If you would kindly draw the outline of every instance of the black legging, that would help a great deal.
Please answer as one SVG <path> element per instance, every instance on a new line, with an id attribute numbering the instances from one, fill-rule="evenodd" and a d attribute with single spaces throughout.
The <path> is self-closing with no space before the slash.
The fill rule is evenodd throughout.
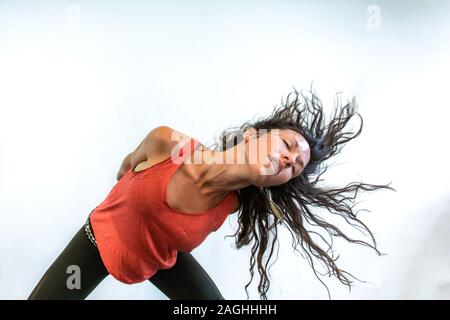
<path id="1" fill-rule="evenodd" d="M 27 300 L 50 299 L 85 299 L 109 274 L 102 261 L 98 249 L 89 240 L 84 232 L 84 225 L 75 235 L 70 242 L 46 272 L 29 296 Z M 149 280 L 170 299 L 224 300 L 223 296 L 207 273 L 190 253 L 178 252 L 176 264 L 172 268 L 158 271 Z M 73 288 L 69 279 L 74 272 L 68 267 L 72 265 L 78 266 L 80 271 L 80 288 Z"/>

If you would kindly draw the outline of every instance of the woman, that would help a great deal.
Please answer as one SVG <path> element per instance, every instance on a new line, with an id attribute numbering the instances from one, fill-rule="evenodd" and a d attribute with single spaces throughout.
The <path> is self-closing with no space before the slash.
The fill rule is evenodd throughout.
<path id="1" fill-rule="evenodd" d="M 277 240 L 277 230 L 282 224 L 290 230 L 295 246 L 299 243 L 312 266 L 311 254 L 323 261 L 331 273 L 349 287 L 351 282 L 335 264 L 330 244 L 322 237 L 329 248 L 325 251 L 311 239 L 306 223 L 321 227 L 330 235 L 344 237 L 347 241 L 371 247 L 379 254 L 373 234 L 356 216 L 352 209 L 354 200 L 359 190 L 371 191 L 384 188 L 395 190 L 387 185 L 352 183 L 342 188 L 326 188 L 319 186 L 319 178 L 326 170 L 325 160 L 340 152 L 340 147 L 361 133 L 363 122 L 356 133 L 342 131 L 356 112 L 355 98 L 345 106 L 337 105 L 331 120 L 325 125 L 322 103 L 311 90 L 311 98 L 299 93 L 294 89 L 281 107 L 277 107 L 270 116 L 252 123 L 248 121 L 238 128 L 223 131 L 217 144 L 212 149 L 204 148 L 197 140 L 166 126 L 153 129 L 136 149 L 125 158 L 117 175 L 118 181 L 104 201 L 92 211 L 85 224 L 49 269 L 28 299 L 83 299 L 109 274 L 121 282 L 129 284 L 149 280 L 171 299 L 224 299 L 208 275 L 189 253 L 202 243 L 209 234 L 217 230 L 231 213 L 238 212 L 239 227 L 235 234 L 237 249 L 253 242 L 250 263 L 251 281 L 244 286 L 246 291 L 253 279 L 253 269 L 257 262 L 260 279 L 257 289 L 264 300 L 270 284 L 266 270 Z M 312 207 L 320 207 L 341 216 L 353 226 L 359 225 L 371 235 L 373 245 L 360 240 L 350 239 L 336 227 L 312 212 Z M 81 273 L 79 283 L 74 282 L 77 265 Z M 270 252 L 267 261 L 263 261 L 264 254 L 269 248 Z"/>

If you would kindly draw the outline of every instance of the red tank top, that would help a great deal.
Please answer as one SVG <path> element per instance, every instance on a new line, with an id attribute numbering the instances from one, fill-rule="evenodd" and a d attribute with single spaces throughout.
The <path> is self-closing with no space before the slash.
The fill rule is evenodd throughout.
<path id="1" fill-rule="evenodd" d="M 104 201 L 99 204 L 90 214 L 90 220 L 102 260 L 109 273 L 116 279 L 127 284 L 138 283 L 149 279 L 160 269 L 168 269 L 175 264 L 178 251 L 189 252 L 201 244 L 210 233 L 218 230 L 234 207 L 237 200 L 237 191 L 229 192 L 222 202 L 202 213 L 190 214 L 170 208 L 166 200 L 167 185 L 170 179 L 200 142 L 192 137 L 183 147 L 178 150 L 175 157 L 171 156 L 161 162 L 139 172 L 128 170 L 114 186 Z"/>

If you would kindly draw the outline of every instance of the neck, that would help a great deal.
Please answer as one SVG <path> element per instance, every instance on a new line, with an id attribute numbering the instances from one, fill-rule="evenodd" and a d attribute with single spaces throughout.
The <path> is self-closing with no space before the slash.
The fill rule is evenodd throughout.
<path id="1" fill-rule="evenodd" d="M 185 163 L 185 172 L 191 179 L 200 192 L 208 196 L 216 196 L 220 197 L 231 191 L 240 189 L 251 184 L 248 175 L 248 162 L 245 155 L 245 152 L 236 146 L 225 151 L 221 152 L 206 149 L 204 150 L 197 150 L 192 153 L 190 161 Z"/>

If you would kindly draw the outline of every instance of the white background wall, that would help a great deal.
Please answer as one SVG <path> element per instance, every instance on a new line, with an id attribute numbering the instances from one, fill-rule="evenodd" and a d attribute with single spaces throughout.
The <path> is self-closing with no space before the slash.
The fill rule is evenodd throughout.
<path id="1" fill-rule="evenodd" d="M 385 191 L 361 195 L 360 207 L 372 211 L 361 213 L 361 218 L 375 232 L 381 250 L 389 255 L 380 257 L 368 248 L 335 241 L 336 251 L 340 253 L 339 267 L 370 283 L 355 282 L 351 292 L 334 278 L 322 277 L 334 299 L 450 299 L 449 201 L 450 179 L 448 142 L 450 5 L 448 1 L 260 1 L 154 1 L 129 2 L 109 1 L 2 1 L 0 5 L 0 294 L 1 299 L 26 299 L 43 274 L 83 223 L 91 210 L 102 201 L 115 182 L 115 176 L 124 156 L 135 148 L 151 128 L 168 124 L 210 145 L 223 128 L 238 125 L 256 115 L 265 117 L 292 88 L 307 89 L 312 81 L 326 108 L 331 110 L 335 92 L 343 91 L 342 100 L 357 96 L 364 121 L 363 134 L 346 146 L 328 176 L 328 183 L 341 186 L 351 181 L 383 184 L 391 181 L 397 192 Z M 193 253 L 215 281 L 226 299 L 245 299 L 244 286 L 249 279 L 249 249 L 235 250 L 232 238 L 222 239 L 236 228 L 235 218 L 231 217 L 218 232 L 214 233 Z M 290 236 L 285 230 L 281 235 L 278 261 L 271 268 L 272 282 L 269 299 L 328 299 L 327 291 L 315 277 L 306 261 L 292 250 Z M 126 286 L 109 276 L 87 299 L 168 299 L 149 282 Z M 255 277 L 250 297 L 258 299 Z M 359 233 L 353 232 L 354 236 L 370 241 Z"/>

